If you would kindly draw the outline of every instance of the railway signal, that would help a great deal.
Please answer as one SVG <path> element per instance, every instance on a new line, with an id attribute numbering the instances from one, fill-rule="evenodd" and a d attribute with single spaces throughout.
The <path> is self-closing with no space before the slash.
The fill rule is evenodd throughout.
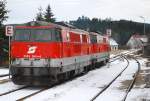
<path id="1" fill-rule="evenodd" d="M 5 29 L 5 35 L 8 36 L 13 36 L 13 26 L 6 26 Z"/>

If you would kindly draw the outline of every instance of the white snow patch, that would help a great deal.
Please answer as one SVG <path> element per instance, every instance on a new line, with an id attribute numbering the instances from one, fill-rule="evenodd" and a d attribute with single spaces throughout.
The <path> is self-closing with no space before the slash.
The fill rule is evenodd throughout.
<path id="1" fill-rule="evenodd" d="M 110 68 L 107 68 L 107 66 L 104 66 L 99 69 L 98 69 L 91 71 L 87 74 L 81 77 L 77 78 L 73 80 L 57 86 L 45 91 L 34 96 L 29 99 L 25 99 L 28 101 L 62 101 L 88 101 L 99 91 L 107 84 L 118 74 L 119 74 L 122 69 L 126 67 L 127 62 L 123 61 L 116 61 L 112 63 Z"/>
<path id="2" fill-rule="evenodd" d="M 0 75 L 9 74 L 9 69 L 5 68 L 7 69 L 3 68 L 0 68 Z"/>
<path id="3" fill-rule="evenodd" d="M 150 88 L 145 88 L 141 89 L 132 89 L 127 98 L 127 101 L 150 101 Z"/>
<path id="4" fill-rule="evenodd" d="M 118 78 L 117 79 L 105 92 L 98 97 L 95 101 L 122 101 L 126 93 L 125 90 L 127 89 L 119 88 L 122 86 L 122 82 L 128 80 L 132 80 L 133 78 L 134 73 L 136 72 L 138 68 L 137 67 L 137 63 L 135 61 L 131 60 L 128 68 L 124 71 L 122 75 Z M 128 86 L 127 84 L 126 86 Z"/>

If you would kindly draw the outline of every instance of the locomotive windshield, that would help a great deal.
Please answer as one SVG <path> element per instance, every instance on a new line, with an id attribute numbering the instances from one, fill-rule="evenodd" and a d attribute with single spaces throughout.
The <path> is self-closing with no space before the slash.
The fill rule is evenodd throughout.
<path id="1" fill-rule="evenodd" d="M 29 40 L 30 36 L 30 30 L 20 29 L 18 30 L 16 30 L 15 35 L 13 39 L 19 41 L 25 41 Z"/>
<path id="2" fill-rule="evenodd" d="M 16 29 L 15 34 L 13 38 L 13 40 L 20 41 L 61 41 L 61 34 L 60 30 L 56 29 Z"/>

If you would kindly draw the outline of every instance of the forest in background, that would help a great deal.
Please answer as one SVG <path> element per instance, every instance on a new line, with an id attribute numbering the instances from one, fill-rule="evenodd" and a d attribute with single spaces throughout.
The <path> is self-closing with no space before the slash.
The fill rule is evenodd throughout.
<path id="1" fill-rule="evenodd" d="M 126 20 L 115 21 L 110 18 L 103 19 L 97 18 L 93 18 L 91 19 L 87 17 L 83 16 L 79 17 L 78 18 L 78 19 L 73 21 L 69 21 L 69 25 L 70 24 L 80 29 L 86 30 L 87 31 L 96 32 L 100 34 L 104 34 L 106 33 L 106 29 L 111 29 L 112 31 L 112 37 L 118 42 L 119 46 L 125 46 L 126 43 L 133 34 L 138 34 L 143 35 L 143 29 L 144 23 L 140 23 Z M 0 62 L 3 61 L 8 60 L 8 37 L 5 36 L 5 28 L 4 21 L 7 21 L 8 17 L 9 18 L 8 14 L 11 10 L 6 9 L 6 4 L 7 4 L 6 0 L 1 0 L 0 3 L 0 58 Z M 40 6 L 39 8 L 35 18 L 32 19 L 35 19 L 37 21 L 44 21 L 48 22 L 57 23 L 58 25 L 58 23 L 51 9 L 50 5 L 49 3 L 47 7 L 43 12 L 43 10 Z M 145 30 L 146 34 L 150 33 L 150 24 L 145 24 Z"/>
<path id="2" fill-rule="evenodd" d="M 93 18 L 91 19 L 87 17 L 83 16 L 81 18 L 80 16 L 77 20 L 71 21 L 69 23 L 74 26 L 80 29 L 86 30 L 87 31 L 96 32 L 100 34 L 106 34 L 106 29 L 111 29 L 112 31 L 112 38 L 113 38 L 117 41 L 120 46 L 124 46 L 132 35 L 136 34 L 143 35 L 144 33 L 144 27 L 143 29 L 144 23 L 142 23 L 131 21 L 126 20 L 114 21 L 110 18 L 105 19 L 103 20 L 99 18 Z M 145 30 L 146 34 L 150 33 L 150 24 L 147 24 L 146 22 L 145 26 Z"/>
<path id="3" fill-rule="evenodd" d="M 96 32 L 103 35 L 104 34 L 106 34 L 106 29 L 111 29 L 112 31 L 112 35 L 111 37 L 115 39 L 119 45 L 119 46 L 123 46 L 126 45 L 127 42 L 132 35 L 137 34 L 141 35 L 145 34 L 143 33 L 144 27 L 143 29 L 144 23 L 141 23 L 132 21 L 124 20 L 114 21 L 110 19 L 105 19 L 103 20 L 99 18 L 96 18 L 90 19 L 87 17 L 81 16 L 83 17 L 79 17 L 77 20 L 71 21 L 69 21 L 69 25 L 70 24 L 80 29 L 81 29 L 92 32 Z M 4 27 L 1 26 L 0 29 L 0 39 L 6 39 L 7 41 L 8 37 L 6 37 L 4 33 L 5 33 Z M 147 24 L 145 24 L 145 29 L 146 35 L 149 34 L 150 34 L 150 24 L 145 23 Z M 52 23 L 57 23 L 58 25 L 58 22 L 54 22 Z"/>
<path id="4" fill-rule="evenodd" d="M 132 35 L 134 34 L 138 34 L 142 35 L 143 33 L 143 29 L 144 23 L 140 23 L 132 21 L 124 20 L 117 21 L 113 20 L 110 18 L 103 19 L 99 18 L 93 18 L 91 19 L 85 16 L 80 16 L 82 17 L 78 17 L 78 19 L 73 21 L 69 21 L 69 25 L 70 24 L 80 29 L 86 30 L 87 31 L 96 32 L 101 34 L 105 34 L 106 33 L 106 29 L 111 29 L 112 31 L 112 37 L 117 41 L 120 46 L 124 46 Z M 43 11 L 42 7 L 39 7 L 38 9 L 38 13 L 36 15 L 35 20 L 38 21 L 43 21 L 55 23 L 58 23 L 54 15 L 50 6 L 50 4 L 48 4 L 47 8 Z M 9 16 L 7 16 L 7 13 L 9 13 L 9 10 L 6 9 L 6 4 L 8 3 L 4 0 L 0 1 L 0 7 L 1 5 L 0 12 L 0 40 L 6 40 L 9 38 L 5 36 L 5 31 L 3 22 L 7 20 Z M 146 34 L 150 33 L 150 24 L 145 24 L 145 30 Z"/>

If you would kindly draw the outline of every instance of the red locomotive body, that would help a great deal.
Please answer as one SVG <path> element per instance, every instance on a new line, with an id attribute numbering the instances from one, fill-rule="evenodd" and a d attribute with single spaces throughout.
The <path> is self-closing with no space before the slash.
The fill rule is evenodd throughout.
<path id="1" fill-rule="evenodd" d="M 107 62 L 109 58 L 109 46 L 108 42 L 104 41 L 103 37 L 96 33 L 90 33 L 82 30 L 71 28 L 70 28 L 55 24 L 43 22 L 31 22 L 21 26 L 15 26 L 15 33 L 12 40 L 11 45 L 11 54 L 12 62 L 11 69 L 10 69 L 12 77 L 12 81 L 16 84 L 27 85 L 49 85 L 65 79 L 69 78 L 87 71 L 93 68 L 92 65 L 98 66 L 99 64 L 103 62 Z"/>

